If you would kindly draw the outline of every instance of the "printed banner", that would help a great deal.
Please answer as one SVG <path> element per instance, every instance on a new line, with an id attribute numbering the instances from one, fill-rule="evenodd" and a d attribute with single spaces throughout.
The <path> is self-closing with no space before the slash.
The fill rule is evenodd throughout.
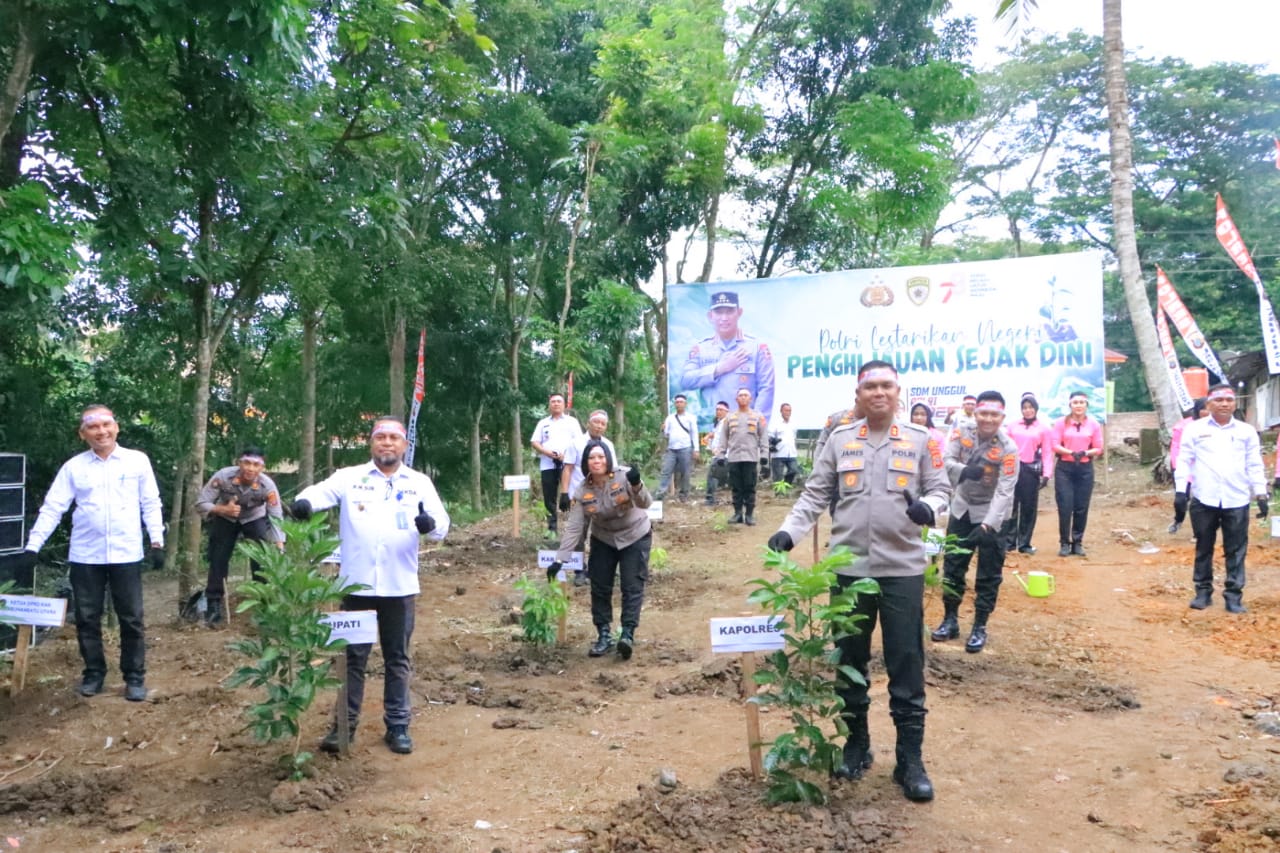
<path id="1" fill-rule="evenodd" d="M 1036 394 L 1046 420 L 1067 414 L 1069 394 L 1080 389 L 1090 396 L 1090 415 L 1105 420 L 1102 264 L 1098 253 L 1075 253 L 1006 260 L 850 271 L 772 279 L 675 285 L 668 288 L 669 394 L 685 393 L 702 429 L 712 426 L 717 400 L 735 408 L 735 396 L 742 387 L 753 393 L 753 407 L 772 418 L 783 402 L 793 405 L 792 422 L 800 429 L 821 429 L 828 415 L 853 405 L 857 370 L 864 362 L 882 358 L 897 366 L 902 387 L 900 406 L 904 420 L 913 404 L 923 402 L 933 410 L 936 426 L 970 394 L 999 389 L 1013 408 L 1024 391 Z"/>
<path id="2" fill-rule="evenodd" d="M 1179 362 L 1173 344 L 1166 315 L 1163 309 L 1157 306 L 1156 311 L 1156 322 L 1157 332 L 1162 354 L 1167 368 L 1180 411 L 1190 410 L 1194 404 L 1181 371 Z"/>
<path id="3" fill-rule="evenodd" d="M 1226 375 L 1211 348 L 1163 270 L 1157 265 L 1157 295 L 1158 307 L 1168 313 L 1169 317 L 1192 353 L 1208 370 L 1222 380 Z"/>
<path id="4" fill-rule="evenodd" d="M 404 462 L 407 468 L 412 466 L 416 446 L 417 422 L 421 405 L 425 395 L 424 355 L 425 347 L 425 326 L 420 333 L 419 350 L 414 384 L 413 399 L 408 427 L 408 442 Z"/>
<path id="5" fill-rule="evenodd" d="M 1221 244 L 1242 272 L 1254 283 L 1258 294 L 1261 329 L 1270 375 L 1280 373 L 1280 327 L 1277 323 L 1273 308 L 1251 257 L 1238 230 L 1230 216 L 1222 197 L 1218 194 L 1216 200 L 1217 209 L 1216 220 L 1216 234 Z"/>

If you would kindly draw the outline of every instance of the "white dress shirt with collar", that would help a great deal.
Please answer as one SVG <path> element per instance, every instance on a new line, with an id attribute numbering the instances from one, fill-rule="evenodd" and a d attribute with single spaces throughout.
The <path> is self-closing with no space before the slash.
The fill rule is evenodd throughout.
<path id="1" fill-rule="evenodd" d="M 409 596 L 420 592 L 418 573 L 419 534 L 414 523 L 420 501 L 437 526 L 426 537 L 437 542 L 445 537 L 450 527 L 450 519 L 428 475 L 402 465 L 391 475 L 383 474 L 372 460 L 364 464 L 341 469 L 322 482 L 303 489 L 296 499 L 309 501 L 314 512 L 340 506 L 341 576 L 349 583 L 363 584 L 371 588 L 355 593 L 361 595 L 391 597 Z"/>
<path id="2" fill-rule="evenodd" d="M 69 459 L 61 468 L 52 483 L 30 532 L 26 549 L 37 553 L 56 528 L 64 513 L 75 503 L 68 559 L 72 562 L 88 564 L 122 564 L 142 561 L 144 553 L 142 527 L 146 527 L 152 547 L 162 547 L 164 540 L 162 507 L 157 484 L 149 458 L 144 453 L 118 446 L 104 459 L 89 449 Z"/>
<path id="3" fill-rule="evenodd" d="M 691 449 L 698 445 L 698 430 L 696 420 L 692 414 L 687 411 L 683 414 L 669 413 L 664 423 L 662 429 L 663 434 L 667 437 L 669 450 L 678 450 Z"/>
<path id="4" fill-rule="evenodd" d="M 1252 426 L 1233 418 L 1225 424 L 1218 424 L 1212 416 L 1190 423 L 1184 430 L 1175 472 L 1176 491 L 1184 490 L 1192 473 L 1192 496 L 1207 506 L 1225 509 L 1238 508 L 1250 504 L 1254 498 L 1267 495 L 1268 491 L 1257 432 Z"/>

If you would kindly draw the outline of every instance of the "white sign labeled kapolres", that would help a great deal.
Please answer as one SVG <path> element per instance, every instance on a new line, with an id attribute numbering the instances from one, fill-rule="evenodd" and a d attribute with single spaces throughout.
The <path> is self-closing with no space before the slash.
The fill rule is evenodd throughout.
<path id="1" fill-rule="evenodd" d="M 377 611 L 336 611 L 321 615 L 321 622 L 330 624 L 331 630 L 331 640 L 345 639 L 350 645 L 371 644 L 378 640 Z"/>
<path id="2" fill-rule="evenodd" d="M 18 625 L 28 625 L 40 627 L 58 627 L 64 624 L 68 600 L 60 598 L 20 595 L 0 595 L 0 617 L 6 622 Z"/>
<path id="3" fill-rule="evenodd" d="M 752 617 L 711 618 L 710 622 L 712 653 L 737 653 L 782 650 L 785 646 L 785 637 L 778 624 L 781 620 L 781 616 L 758 616 Z"/>
<path id="4" fill-rule="evenodd" d="M 563 570 L 567 570 L 576 572 L 584 570 L 584 553 L 580 551 L 571 553 L 569 560 L 563 564 Z M 539 568 L 544 569 L 549 568 L 555 561 L 557 550 L 540 549 L 538 552 L 538 564 Z"/>

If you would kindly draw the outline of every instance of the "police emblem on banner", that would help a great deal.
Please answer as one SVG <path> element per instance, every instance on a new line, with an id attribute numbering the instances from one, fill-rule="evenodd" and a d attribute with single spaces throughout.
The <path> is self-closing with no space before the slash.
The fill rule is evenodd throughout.
<path id="1" fill-rule="evenodd" d="M 886 307 L 892 304 L 894 300 L 893 292 L 886 286 L 882 284 L 874 284 L 864 289 L 860 298 L 861 303 L 866 307 Z"/>
<path id="2" fill-rule="evenodd" d="M 906 281 L 906 292 L 909 299 L 912 303 L 918 306 L 922 306 L 927 300 L 930 292 L 930 281 L 927 277 L 919 276 L 910 278 Z"/>

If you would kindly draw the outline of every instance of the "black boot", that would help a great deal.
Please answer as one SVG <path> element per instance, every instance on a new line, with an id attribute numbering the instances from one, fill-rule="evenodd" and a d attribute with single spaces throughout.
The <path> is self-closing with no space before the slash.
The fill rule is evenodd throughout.
<path id="1" fill-rule="evenodd" d="M 609 625 L 597 626 L 598 634 L 597 640 L 591 647 L 588 653 L 590 657 L 600 657 L 606 655 L 614 648 L 614 644 Z"/>
<path id="2" fill-rule="evenodd" d="M 753 510 L 748 510 L 744 517 L 744 523 L 748 526 L 754 526 L 756 523 L 754 518 L 754 514 Z"/>
<path id="3" fill-rule="evenodd" d="M 941 642 L 959 637 L 960 631 L 957 617 L 959 604 L 959 600 L 944 599 L 944 619 L 931 634 L 931 639 L 935 642 Z"/>
<path id="4" fill-rule="evenodd" d="M 1246 607 L 1242 604 L 1241 597 L 1239 593 L 1232 594 L 1228 593 L 1224 593 L 1224 605 L 1227 612 L 1234 614 L 1242 614 L 1248 612 Z"/>
<path id="5" fill-rule="evenodd" d="M 844 717 L 849 733 L 843 748 L 842 762 L 832 775 L 836 778 L 852 781 L 860 780 L 872 765 L 874 760 L 869 737 L 867 710 L 865 708 L 850 714 L 845 714 Z"/>
<path id="6" fill-rule="evenodd" d="M 617 645 L 617 653 L 620 658 L 625 661 L 630 659 L 632 655 L 634 644 L 634 629 L 629 627 L 623 627 Z"/>
<path id="7" fill-rule="evenodd" d="M 735 515 L 730 519 L 729 523 L 734 524 L 741 524 L 744 520 L 744 516 L 741 508 L 735 507 Z"/>
<path id="8" fill-rule="evenodd" d="M 225 616 L 223 606 L 223 599 L 209 597 L 206 601 L 205 624 L 210 627 L 216 627 L 222 625 L 225 620 Z"/>
<path id="9" fill-rule="evenodd" d="M 1198 589 L 1193 600 L 1188 604 L 1191 609 L 1203 610 L 1207 608 L 1211 605 L 1212 597 L 1212 590 L 1208 589 Z"/>
<path id="10" fill-rule="evenodd" d="M 982 651 L 987 641 L 987 632 L 986 625 L 988 613 L 976 613 L 974 623 L 971 630 L 971 633 L 966 642 L 964 650 L 968 653 L 978 653 Z"/>
<path id="11" fill-rule="evenodd" d="M 909 720 L 897 721 L 896 764 L 893 774 L 893 781 L 900 785 L 907 799 L 917 802 L 925 802 L 934 799 L 934 790 L 924 767 L 921 753 L 924 733 L 924 724 L 922 719 L 913 718 Z"/>
<path id="12" fill-rule="evenodd" d="M 326 753 L 335 754 L 340 751 L 340 738 L 336 721 L 321 742 L 319 748 Z M 356 729 L 356 722 L 349 723 L 349 731 L 348 746 L 354 744 Z"/>

